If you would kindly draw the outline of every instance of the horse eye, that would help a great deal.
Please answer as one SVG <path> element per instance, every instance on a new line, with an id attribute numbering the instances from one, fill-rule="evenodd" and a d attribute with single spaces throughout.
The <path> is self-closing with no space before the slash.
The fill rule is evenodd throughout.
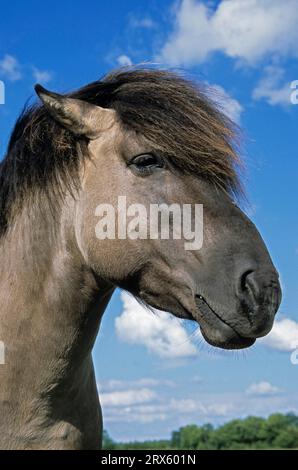
<path id="1" fill-rule="evenodd" d="M 163 168 L 164 166 L 164 162 L 162 158 L 154 154 L 143 154 L 135 157 L 130 161 L 129 166 L 131 166 L 135 169 L 140 173 L 151 173 L 154 169 L 159 168 Z"/>

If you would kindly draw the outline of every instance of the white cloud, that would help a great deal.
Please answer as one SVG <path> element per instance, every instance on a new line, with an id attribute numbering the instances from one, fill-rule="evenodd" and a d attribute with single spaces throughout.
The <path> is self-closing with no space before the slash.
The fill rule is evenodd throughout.
<path id="1" fill-rule="evenodd" d="M 175 412 L 175 413 L 190 414 L 196 413 L 202 416 L 225 416 L 233 409 L 233 405 L 230 403 L 203 403 L 202 401 L 195 399 L 190 398 L 186 399 L 172 399 L 167 406 L 167 410 Z"/>
<path id="2" fill-rule="evenodd" d="M 46 70 L 39 70 L 38 68 L 34 67 L 33 68 L 33 75 L 34 79 L 38 82 L 46 83 L 50 81 L 52 78 L 52 73 Z"/>
<path id="3" fill-rule="evenodd" d="M 178 4 L 176 12 L 176 24 L 173 32 L 165 44 L 159 58 L 167 63 L 174 65 L 192 65 L 205 61 L 212 52 L 221 52 L 232 58 L 241 60 L 251 65 L 267 56 L 292 56 L 297 57 L 298 30 L 297 26 L 298 18 L 297 0 L 264 0 L 222 0 L 215 10 L 201 1 L 189 0 L 184 0 Z"/>
<path id="4" fill-rule="evenodd" d="M 247 390 L 246 393 L 249 395 L 265 396 L 278 394 L 282 391 L 277 387 L 272 385 L 269 382 L 263 381 L 260 382 L 251 384 Z"/>
<path id="5" fill-rule="evenodd" d="M 184 390 L 185 394 L 181 396 L 181 389 L 174 388 L 168 389 L 153 390 L 149 387 L 129 389 L 118 392 L 100 394 L 103 402 L 103 410 L 104 420 L 113 436 L 120 440 L 145 439 L 149 428 L 141 426 L 150 422 L 151 439 L 161 436 L 161 428 L 165 437 L 170 431 L 193 422 L 202 423 L 210 422 L 217 423 L 222 423 L 227 420 L 252 415 L 265 416 L 278 411 L 285 413 L 291 411 L 297 411 L 297 398 L 295 394 L 289 395 L 267 381 L 252 383 L 245 393 L 213 392 L 202 391 L 199 395 L 195 392 L 190 390 Z M 131 428 L 127 428 L 128 423 L 134 424 Z"/>
<path id="6" fill-rule="evenodd" d="M 18 61 L 14 56 L 6 54 L 2 60 L 0 60 L 0 76 L 3 75 L 5 79 L 6 78 L 11 81 L 16 81 L 21 79 L 22 77 L 21 69 L 20 65 Z"/>
<path id="7" fill-rule="evenodd" d="M 104 406 L 114 406 L 112 407 L 125 406 L 135 405 L 137 404 L 149 402 L 156 398 L 156 393 L 152 390 L 148 388 L 139 389 L 135 390 L 135 389 L 119 391 L 107 393 L 100 393 L 100 400 Z"/>
<path id="8" fill-rule="evenodd" d="M 116 59 L 119 66 L 130 66 L 132 65 L 132 61 L 130 57 L 124 54 L 119 56 L 118 55 L 117 59 Z"/>
<path id="9" fill-rule="evenodd" d="M 135 389 L 146 387 L 158 387 L 162 386 L 169 387 L 174 387 L 175 383 L 170 380 L 162 379 L 146 378 L 147 377 L 135 380 L 124 380 L 112 379 L 104 381 L 100 381 L 98 387 L 100 391 L 121 390 L 126 389 L 137 388 Z"/>
<path id="10" fill-rule="evenodd" d="M 214 91 L 212 94 L 213 99 L 216 101 L 223 113 L 227 115 L 234 123 L 240 124 L 241 113 L 243 112 L 243 108 L 241 104 L 237 100 L 233 98 L 228 94 L 224 88 L 217 84 L 208 85 L 210 89 Z"/>
<path id="11" fill-rule="evenodd" d="M 0 62 L 0 77 L 3 76 L 11 81 L 18 81 L 23 77 L 22 70 L 25 67 L 22 67 L 16 57 L 12 56 L 13 55 L 6 54 Z M 48 83 L 52 78 L 52 73 L 47 70 L 41 70 L 34 66 L 32 67 L 28 67 L 31 71 L 34 78 L 37 82 Z"/>
<path id="12" fill-rule="evenodd" d="M 130 18 L 129 25 L 130 27 L 137 28 L 151 29 L 156 27 L 156 23 L 149 17 L 139 18 L 133 16 Z"/>
<path id="13" fill-rule="evenodd" d="M 197 354 L 197 348 L 188 337 L 187 333 L 182 325 L 180 320 L 168 313 L 156 310 L 153 313 L 141 305 L 129 294 L 123 292 L 121 296 L 124 306 L 123 312 L 115 321 L 116 332 L 119 338 L 129 343 L 134 344 L 144 345 L 149 351 L 162 357 L 175 358 L 193 356 Z"/>
<path id="14" fill-rule="evenodd" d="M 142 423 L 158 421 L 163 421 L 175 418 L 179 422 L 181 418 L 186 425 L 190 419 L 201 420 L 208 420 L 213 417 L 227 417 L 234 409 L 233 404 L 224 402 L 206 403 L 206 400 L 201 400 L 190 398 L 168 398 L 156 396 L 151 403 L 132 402 L 126 406 L 119 406 L 115 404 L 103 408 L 106 423 L 107 422 L 129 422 Z"/>
<path id="15" fill-rule="evenodd" d="M 194 375 L 190 380 L 192 380 L 190 381 L 194 383 L 201 384 L 203 382 L 203 378 L 202 377 L 198 375 Z"/>
<path id="16" fill-rule="evenodd" d="M 258 340 L 267 346 L 282 351 L 289 351 L 289 352 L 298 347 L 298 323 L 293 320 L 286 318 L 275 322 L 273 328 L 269 334 L 265 337 Z"/>
<path id="17" fill-rule="evenodd" d="M 263 76 L 253 91 L 252 97 L 256 100 L 265 100 L 268 104 L 273 105 L 290 105 L 291 92 L 290 83 L 284 82 L 284 76 L 285 72 L 281 67 L 271 66 L 266 67 Z"/>
<path id="18" fill-rule="evenodd" d="M 164 421 L 168 418 L 167 414 L 155 410 L 155 406 L 144 407 L 129 407 L 109 408 L 106 413 L 103 408 L 104 414 L 104 419 L 105 423 L 117 423 L 117 427 L 120 423 L 129 423 L 140 424 L 157 422 Z M 135 436 L 137 440 L 140 436 Z"/>

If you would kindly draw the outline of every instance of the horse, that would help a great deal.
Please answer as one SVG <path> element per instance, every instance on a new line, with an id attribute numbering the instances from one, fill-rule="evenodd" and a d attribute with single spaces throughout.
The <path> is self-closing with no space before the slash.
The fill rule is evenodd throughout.
<path id="1" fill-rule="evenodd" d="M 112 71 L 102 78 L 70 93 L 58 94 L 36 85 L 35 89 L 40 101 L 24 108 L 13 129 L 6 153 L 0 167 L 0 340 L 5 344 L 5 364 L 0 365 L 0 448 L 5 449 L 101 449 L 102 418 L 91 353 L 103 314 L 116 287 L 127 291 L 149 307 L 167 311 L 179 318 L 197 323 L 205 340 L 213 346 L 225 349 L 247 348 L 271 330 L 281 299 L 278 274 L 258 230 L 240 207 L 243 190 L 237 128 L 219 108 L 206 87 L 172 71 L 137 66 Z M 183 238 L 137 237 L 96 238 L 96 209 L 100 203 L 117 207 L 118 196 L 125 196 L 128 204 L 141 204 L 148 209 L 151 204 L 200 204 L 203 208 L 203 242 L 200 249 L 186 251 Z"/>

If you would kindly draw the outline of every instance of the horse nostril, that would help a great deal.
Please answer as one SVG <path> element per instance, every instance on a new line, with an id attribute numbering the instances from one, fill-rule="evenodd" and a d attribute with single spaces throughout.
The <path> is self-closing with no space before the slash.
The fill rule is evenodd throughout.
<path id="1" fill-rule="evenodd" d="M 253 270 L 247 270 L 240 276 L 239 283 L 239 289 L 237 290 L 241 291 L 238 293 L 245 291 L 247 287 L 246 285 L 248 276 L 253 273 Z"/>
<path id="2" fill-rule="evenodd" d="M 241 301 L 245 311 L 250 315 L 260 306 L 265 306 L 265 303 L 270 311 L 276 312 L 280 302 L 281 296 L 281 292 L 277 276 L 274 272 L 270 272 L 251 270 L 246 270 L 240 277 L 238 283 L 237 294 Z"/>
<path id="3" fill-rule="evenodd" d="M 261 289 L 261 285 L 260 281 L 257 277 L 255 271 L 250 271 L 252 272 L 247 273 L 245 277 L 244 286 L 244 290 L 248 299 L 250 304 L 253 306 L 258 303 L 260 299 Z"/>
<path id="4" fill-rule="evenodd" d="M 238 282 L 237 291 L 239 297 L 248 301 L 249 304 L 254 303 L 256 299 L 258 296 L 259 289 L 258 284 L 255 278 L 255 271 L 251 270 L 246 270 L 240 277 Z"/>

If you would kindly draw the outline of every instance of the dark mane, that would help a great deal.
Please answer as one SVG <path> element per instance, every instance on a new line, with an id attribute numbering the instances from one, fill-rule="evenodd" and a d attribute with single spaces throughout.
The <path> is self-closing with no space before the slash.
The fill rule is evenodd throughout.
<path id="1" fill-rule="evenodd" d="M 143 134 L 171 160 L 173 164 L 183 172 L 198 174 L 223 190 L 235 195 L 239 192 L 240 186 L 237 168 L 239 161 L 234 145 L 235 129 L 231 121 L 220 112 L 209 97 L 206 89 L 202 85 L 198 86 L 174 73 L 146 68 L 119 69 L 98 80 L 68 95 L 103 107 L 115 108 L 124 126 Z M 4 233 L 10 221 L 10 214 L 15 204 L 22 204 L 25 199 L 37 191 L 48 196 L 62 197 L 66 189 L 71 189 L 78 181 L 78 172 L 80 161 L 88 153 L 81 147 L 86 146 L 86 142 L 80 140 L 58 124 L 50 117 L 42 106 L 34 106 L 25 109 L 17 121 L 11 136 L 6 156 L 0 166 L 0 234 Z"/>

